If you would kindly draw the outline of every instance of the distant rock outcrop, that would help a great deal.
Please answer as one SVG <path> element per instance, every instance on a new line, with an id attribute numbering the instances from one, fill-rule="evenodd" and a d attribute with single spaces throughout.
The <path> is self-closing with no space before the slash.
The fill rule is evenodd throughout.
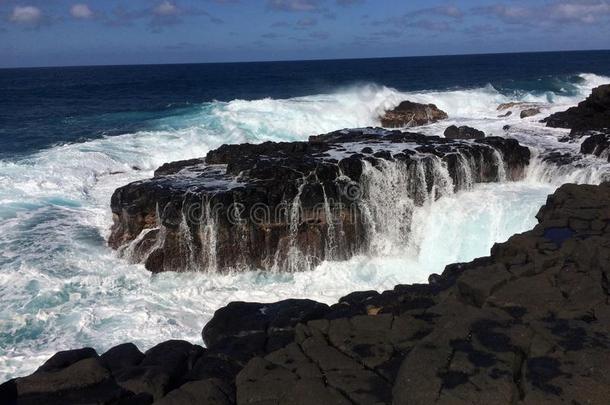
<path id="1" fill-rule="evenodd" d="M 578 104 L 578 106 L 570 108 L 563 112 L 555 113 L 543 120 L 549 127 L 564 128 L 568 128 L 574 131 L 591 130 L 596 130 L 610 128 L 610 84 L 606 84 L 593 89 L 592 94 L 585 100 Z"/>
<path id="2" fill-rule="evenodd" d="M 520 118 L 522 119 L 530 117 L 535 116 L 541 113 L 541 112 L 540 108 L 527 108 L 529 109 L 522 110 L 520 114 Z"/>
<path id="3" fill-rule="evenodd" d="M 454 125 L 452 125 L 445 130 L 444 133 L 445 138 L 450 139 L 461 139 L 465 140 L 470 139 L 482 139 L 486 137 L 484 132 L 471 127 L 466 126 L 462 126 L 458 127 Z"/>
<path id="4" fill-rule="evenodd" d="M 439 121 L 448 118 L 448 114 L 441 110 L 434 104 L 422 104 L 409 101 L 402 101 L 400 105 L 384 114 L 381 118 L 381 126 L 387 128 L 404 128 L 420 126 Z"/>

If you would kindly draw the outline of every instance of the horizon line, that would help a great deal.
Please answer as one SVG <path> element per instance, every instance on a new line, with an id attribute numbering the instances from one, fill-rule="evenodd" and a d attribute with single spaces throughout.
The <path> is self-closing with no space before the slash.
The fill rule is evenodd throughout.
<path id="1" fill-rule="evenodd" d="M 447 54 L 418 55 L 402 56 L 352 57 L 354 58 L 320 58 L 298 59 L 285 59 L 250 61 L 223 61 L 201 62 L 150 63 L 100 64 L 76 65 L 54 65 L 38 66 L 32 65 L 26 66 L 0 67 L 0 70 L 41 69 L 74 68 L 115 67 L 144 66 L 170 66 L 193 65 L 237 64 L 254 64 L 277 63 L 305 62 L 344 61 L 394 59 L 424 58 L 470 56 L 516 55 L 529 54 L 562 53 L 599 52 L 610 52 L 610 49 L 578 49 L 574 50 L 562 50 L 528 51 L 479 53 Z"/>

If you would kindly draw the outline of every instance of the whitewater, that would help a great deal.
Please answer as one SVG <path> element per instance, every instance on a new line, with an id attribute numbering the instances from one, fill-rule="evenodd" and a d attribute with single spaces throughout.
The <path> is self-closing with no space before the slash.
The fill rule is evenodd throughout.
<path id="1" fill-rule="evenodd" d="M 493 244 L 534 226 L 536 212 L 557 186 L 566 182 L 599 183 L 610 173 L 610 165 L 592 157 L 587 168 L 563 167 L 558 171 L 534 158 L 525 180 L 513 183 L 479 185 L 470 190 L 449 195 L 415 210 L 413 233 L 407 246 L 393 244 L 380 255 L 355 257 L 345 262 L 324 262 L 313 271 L 280 274 L 254 271 L 234 274 L 194 273 L 152 275 L 141 266 L 127 263 L 105 245 L 112 223 L 109 200 L 116 187 L 151 176 L 155 168 L 166 162 L 204 156 L 210 150 L 226 143 L 305 140 L 309 136 L 345 128 L 379 126 L 378 115 L 405 100 L 433 103 L 449 114 L 450 120 L 416 129 L 426 135 L 441 135 L 450 124 L 467 125 L 486 131 L 487 135 L 512 136 L 531 148 L 535 156 L 545 150 L 575 151 L 580 144 L 557 141 L 569 131 L 547 128 L 538 121 L 543 115 L 521 120 L 518 114 L 499 119 L 498 104 L 516 101 L 541 103 L 544 117 L 582 101 L 594 87 L 610 82 L 610 78 L 583 73 L 570 92 L 519 92 L 504 94 L 491 87 L 407 93 L 369 83 L 338 89 L 332 93 L 285 99 L 234 100 L 229 102 L 212 102 L 192 107 L 188 112 L 158 119 L 158 129 L 57 146 L 17 158 L 0 160 L 0 380 L 27 374 L 58 350 L 91 346 L 100 352 L 129 340 L 144 350 L 166 339 L 182 339 L 201 344 L 201 330 L 217 308 L 237 300 L 270 302 L 288 298 L 308 298 L 331 304 L 351 291 L 388 289 L 397 284 L 425 282 L 431 273 L 441 273 L 445 265 L 487 255 Z"/>

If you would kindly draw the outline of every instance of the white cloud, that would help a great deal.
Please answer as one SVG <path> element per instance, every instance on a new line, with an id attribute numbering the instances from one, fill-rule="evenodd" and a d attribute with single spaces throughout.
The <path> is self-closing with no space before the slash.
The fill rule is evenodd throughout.
<path id="1" fill-rule="evenodd" d="M 606 0 L 556 0 L 541 6 L 523 6 L 499 4 L 494 5 L 477 9 L 477 11 L 482 13 L 496 16 L 506 23 L 514 24 L 546 26 L 569 23 L 580 24 L 590 24 L 610 19 L 610 1 Z"/>
<path id="2" fill-rule="evenodd" d="M 179 10 L 177 6 L 173 3 L 168 0 L 166 0 L 156 6 L 153 10 L 153 13 L 158 16 L 173 16 L 178 14 Z"/>
<path id="3" fill-rule="evenodd" d="M 288 11 L 316 11 L 319 7 L 318 0 L 268 0 L 267 4 L 269 8 L 277 10 Z"/>
<path id="4" fill-rule="evenodd" d="M 551 17 L 558 20 L 565 21 L 577 21 L 585 23 L 591 23 L 596 21 L 600 18 L 609 14 L 610 14 L 610 3 L 603 1 L 591 1 L 579 2 L 572 1 L 568 2 L 562 2 L 554 4 L 551 8 Z"/>
<path id="5" fill-rule="evenodd" d="M 434 15 L 454 18 L 457 19 L 461 19 L 464 15 L 462 11 L 458 7 L 451 5 L 443 5 L 441 6 L 417 10 L 409 14 L 412 15 Z"/>
<path id="6" fill-rule="evenodd" d="M 10 17 L 10 21 L 16 23 L 21 24 L 36 25 L 41 21 L 42 17 L 42 12 L 39 8 L 32 6 L 16 6 L 13 11 Z"/>
<path id="7" fill-rule="evenodd" d="M 94 13 L 93 12 L 87 4 L 75 4 L 71 7 L 70 12 L 70 13 L 74 18 L 81 19 L 88 19 L 92 17 L 93 17 Z"/>

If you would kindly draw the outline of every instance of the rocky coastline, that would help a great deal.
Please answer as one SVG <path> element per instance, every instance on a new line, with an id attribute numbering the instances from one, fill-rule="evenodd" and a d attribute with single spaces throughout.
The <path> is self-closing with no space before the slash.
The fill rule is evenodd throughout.
<path id="1" fill-rule="evenodd" d="M 331 306 L 310 300 L 289 300 L 273 303 L 233 302 L 218 310 L 202 330 L 202 346 L 179 340 L 163 342 L 143 353 L 132 343 L 124 343 L 101 354 L 89 347 L 57 353 L 30 375 L 0 384 L 0 404 L 147 404 L 168 405 L 191 404 L 517 404 L 608 404 L 610 386 L 610 182 L 597 185 L 565 184 L 556 190 L 537 214 L 538 226 L 492 247 L 489 257 L 448 265 L 441 274 L 430 275 L 428 284 L 396 286 L 393 290 L 353 292 Z M 377 176 L 398 182 L 415 206 L 478 183 L 520 180 L 531 160 L 530 150 L 511 138 L 487 137 L 475 129 L 456 126 L 448 130 L 450 138 L 431 137 L 411 132 L 373 128 L 340 131 L 311 137 L 308 142 L 225 145 L 200 159 L 170 163 L 158 168 L 153 178 L 118 188 L 111 200 L 114 223 L 109 244 L 127 258 L 144 264 L 153 272 L 259 267 L 270 270 L 296 271 L 325 259 L 344 260 L 357 253 L 370 253 L 369 241 L 374 235 L 366 198 Z M 583 138 L 580 154 L 610 162 L 609 86 L 601 86 L 579 106 L 546 119 L 547 125 L 572 128 L 571 139 Z M 560 165 L 571 157 L 550 155 L 546 158 Z M 429 115 L 433 105 L 415 109 Z M 406 220 L 414 207 L 405 206 Z"/>
<path id="2" fill-rule="evenodd" d="M 30 376 L 15 379 L 0 385 L 0 401 L 4 404 L 283 404 L 287 403 L 304 404 L 429 404 L 433 403 L 538 404 L 573 403 L 606 404 L 610 394 L 610 274 L 610 185 L 564 185 L 551 195 L 537 216 L 539 224 L 533 229 L 494 246 L 490 256 L 469 263 L 448 265 L 441 275 L 431 275 L 427 285 L 401 285 L 382 293 L 372 291 L 351 293 L 332 306 L 306 300 L 290 300 L 271 304 L 234 302 L 219 310 L 202 331 L 205 347 L 182 341 L 165 341 L 142 354 L 133 344 L 120 345 L 100 355 L 88 348 L 57 353 Z"/>

